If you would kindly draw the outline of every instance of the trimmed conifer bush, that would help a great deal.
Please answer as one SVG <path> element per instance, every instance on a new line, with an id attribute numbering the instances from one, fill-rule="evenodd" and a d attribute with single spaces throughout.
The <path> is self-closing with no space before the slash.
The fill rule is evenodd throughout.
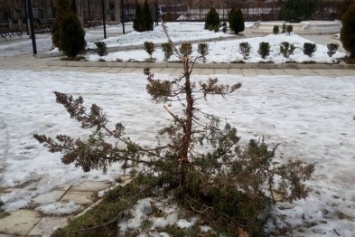
<path id="1" fill-rule="evenodd" d="M 292 44 L 291 44 L 288 42 L 282 42 L 280 45 L 280 52 L 284 57 L 289 58 L 289 55 L 293 54 L 294 51 L 296 47 Z"/>
<path id="2" fill-rule="evenodd" d="M 192 51 L 192 47 L 191 43 L 184 43 L 180 46 L 179 50 L 182 55 L 187 56 L 191 55 Z"/>
<path id="3" fill-rule="evenodd" d="M 219 29 L 220 23 L 220 19 L 218 14 L 215 8 L 211 8 L 207 15 L 206 16 L 204 29 L 213 30 L 217 29 L 215 28 L 218 27 Z"/>
<path id="4" fill-rule="evenodd" d="M 340 46 L 336 43 L 330 43 L 328 44 L 327 45 L 327 49 L 328 49 L 327 53 L 329 57 L 332 57 L 337 51 L 339 47 Z"/>
<path id="5" fill-rule="evenodd" d="M 165 60 L 169 60 L 169 59 L 173 54 L 173 47 L 171 43 L 164 43 L 161 45 L 164 52 L 165 58 Z"/>
<path id="6" fill-rule="evenodd" d="M 290 35 L 293 30 L 293 26 L 292 25 L 288 25 L 286 28 L 286 32 Z"/>
<path id="7" fill-rule="evenodd" d="M 284 23 L 281 27 L 281 33 L 286 33 L 286 24 Z"/>
<path id="8" fill-rule="evenodd" d="M 259 48 L 258 52 L 260 56 L 264 59 L 270 54 L 270 44 L 267 42 L 262 42 L 259 44 Z"/>
<path id="9" fill-rule="evenodd" d="M 206 43 L 199 43 L 198 46 L 198 52 L 201 56 L 203 58 L 203 62 L 206 62 L 206 57 L 208 54 L 209 49 L 209 45 Z"/>
<path id="10" fill-rule="evenodd" d="M 243 55 L 245 61 L 249 56 L 251 48 L 250 44 L 247 42 L 241 42 L 239 45 L 239 50 L 242 55 Z"/>
<path id="11" fill-rule="evenodd" d="M 276 34 L 274 35 L 279 34 L 279 26 L 275 25 L 274 24 L 273 30 L 273 34 Z"/>
<path id="12" fill-rule="evenodd" d="M 59 49 L 63 51 L 64 55 L 65 55 L 72 58 L 77 56 L 79 52 L 84 50 L 86 45 L 85 36 L 85 32 L 77 16 L 73 13 L 69 13 L 63 17 L 61 22 L 62 24 L 60 29 L 59 30 Z"/>
<path id="13" fill-rule="evenodd" d="M 342 28 L 340 34 L 340 39 L 342 43 L 343 47 L 349 54 L 350 58 L 355 58 L 355 8 L 355 4 L 350 5 L 347 10 L 342 17 Z"/>
<path id="14" fill-rule="evenodd" d="M 149 54 L 150 58 L 151 61 L 153 59 L 152 55 L 155 50 L 155 44 L 152 42 L 146 42 L 148 41 L 144 42 L 145 51 Z"/>
<path id="15" fill-rule="evenodd" d="M 70 0 L 55 0 L 56 17 L 53 23 L 52 29 L 51 30 L 52 38 L 52 42 L 55 47 L 59 47 L 60 43 L 59 41 L 60 35 L 60 29 L 63 23 L 62 22 L 63 18 L 71 12 L 70 4 Z"/>
<path id="16" fill-rule="evenodd" d="M 103 56 L 108 54 L 107 49 L 106 43 L 104 42 L 96 42 L 95 41 L 96 51 L 99 56 Z"/>
<path id="17" fill-rule="evenodd" d="M 236 8 L 233 8 L 229 14 L 228 18 L 230 29 L 236 34 L 237 34 L 244 31 L 245 27 L 245 25 L 243 15 L 241 10 Z"/>
<path id="18" fill-rule="evenodd" d="M 304 43 L 303 48 L 303 52 L 304 54 L 310 56 L 308 57 L 312 57 L 313 53 L 316 51 L 317 47 L 315 43 Z"/>

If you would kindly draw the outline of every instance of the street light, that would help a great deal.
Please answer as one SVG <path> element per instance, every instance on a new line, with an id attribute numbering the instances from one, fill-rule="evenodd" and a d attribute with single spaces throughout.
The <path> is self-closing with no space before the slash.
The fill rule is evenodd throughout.
<path id="1" fill-rule="evenodd" d="M 121 14 L 122 26 L 123 34 L 125 34 L 125 22 L 124 24 L 125 18 L 125 14 L 123 0 L 121 0 L 120 4 L 121 2 Z"/>
<path id="2" fill-rule="evenodd" d="M 33 21 L 32 0 L 27 0 L 27 8 L 29 20 L 30 29 L 30 33 L 32 41 L 33 54 L 34 56 L 37 55 L 37 51 L 36 42 L 35 34 Z"/>
<path id="3" fill-rule="evenodd" d="M 104 36 L 105 40 L 107 38 L 106 31 L 106 18 L 105 5 L 104 0 L 101 0 L 102 6 L 102 10 L 103 22 Z"/>

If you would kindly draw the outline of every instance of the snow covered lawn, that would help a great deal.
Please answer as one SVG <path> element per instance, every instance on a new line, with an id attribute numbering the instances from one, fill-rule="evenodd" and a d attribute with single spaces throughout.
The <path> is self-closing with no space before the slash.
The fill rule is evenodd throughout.
<path id="1" fill-rule="evenodd" d="M 335 231 L 344 237 L 352 237 L 355 233 L 355 191 L 353 187 L 355 180 L 355 112 L 354 108 L 355 94 L 355 77 L 328 78 L 324 77 L 261 76 L 250 78 L 226 75 L 218 75 L 219 80 L 230 84 L 242 81 L 243 87 L 225 100 L 219 97 L 211 98 L 206 102 L 200 101 L 199 108 L 217 115 L 237 127 L 244 144 L 251 138 L 265 137 L 266 142 L 272 145 L 279 143 L 278 156 L 283 160 L 296 158 L 311 163 L 316 163 L 316 169 L 313 180 L 308 183 L 313 190 L 308 199 L 299 201 L 276 211 L 287 215 L 291 224 L 297 226 L 306 223 L 310 225 L 301 236 L 337 236 Z M 88 133 L 78 128 L 78 124 L 71 120 L 60 104 L 56 104 L 53 91 L 59 91 L 83 97 L 87 104 L 95 103 L 103 107 L 113 123 L 120 121 L 126 126 L 126 131 L 132 139 L 148 145 L 153 142 L 157 130 L 169 122 L 169 115 L 165 113 L 162 105 L 153 103 L 145 91 L 146 80 L 144 74 L 93 74 L 78 72 L 41 72 L 0 70 L 0 186 L 7 187 L 24 186 L 22 188 L 1 196 L 2 209 L 9 211 L 31 206 L 33 199 L 40 194 L 48 192 L 57 185 L 76 183 L 84 179 L 101 180 L 113 180 L 123 173 L 118 164 L 113 165 L 104 176 L 100 170 L 85 173 L 71 165 L 67 166 L 60 163 L 59 154 L 50 154 L 31 137 L 36 133 L 54 136 L 59 133 L 82 136 Z M 198 81 L 208 78 L 204 76 L 193 76 L 193 80 Z M 157 75 L 156 78 L 164 78 L 168 75 Z"/>

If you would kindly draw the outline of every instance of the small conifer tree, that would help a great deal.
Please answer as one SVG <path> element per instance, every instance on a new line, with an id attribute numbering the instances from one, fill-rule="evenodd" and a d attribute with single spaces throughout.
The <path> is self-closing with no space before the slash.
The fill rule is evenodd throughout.
<path id="1" fill-rule="evenodd" d="M 150 57 L 150 61 L 154 60 L 153 59 L 153 55 L 152 57 L 154 50 L 155 52 L 155 44 L 152 42 L 146 42 L 148 41 L 144 42 L 145 51 L 149 54 Z"/>
<path id="2" fill-rule="evenodd" d="M 265 59 L 270 53 L 270 44 L 267 42 L 262 42 L 259 44 L 259 48 L 258 52 L 263 59 Z"/>
<path id="3" fill-rule="evenodd" d="M 278 25 L 274 25 L 273 28 L 273 34 L 276 34 L 274 35 L 279 34 L 279 26 Z"/>
<path id="4" fill-rule="evenodd" d="M 233 8 L 229 14 L 228 19 L 230 28 L 235 34 L 239 34 L 239 33 L 244 31 L 245 27 L 244 18 L 241 10 L 236 8 Z"/>
<path id="5" fill-rule="evenodd" d="M 287 32 L 289 36 L 293 30 L 293 26 L 292 25 L 288 25 L 286 28 L 286 32 Z"/>
<path id="6" fill-rule="evenodd" d="M 106 43 L 104 42 L 96 42 L 95 41 L 96 51 L 99 56 L 103 56 L 108 54 L 107 49 Z"/>
<path id="7" fill-rule="evenodd" d="M 204 29 L 213 30 L 214 30 L 220 26 L 220 19 L 218 14 L 215 8 L 211 8 L 206 17 L 205 21 L 205 25 Z"/>
<path id="8" fill-rule="evenodd" d="M 339 47 L 339 44 L 335 43 L 330 43 L 328 44 L 327 45 L 327 49 L 328 49 L 327 53 L 329 57 L 332 57 L 337 51 Z"/>
<path id="9" fill-rule="evenodd" d="M 149 0 L 145 0 L 144 2 L 143 9 L 143 19 L 144 31 L 152 31 L 154 27 L 153 27 L 154 25 L 152 13 L 149 6 L 148 1 Z"/>
<path id="10" fill-rule="evenodd" d="M 164 43 L 162 44 L 162 48 L 164 52 L 165 58 L 165 60 L 169 60 L 170 58 L 173 54 L 173 48 L 172 44 L 168 42 L 169 43 Z"/>
<path id="11" fill-rule="evenodd" d="M 307 197 L 309 190 L 303 182 L 309 180 L 314 170 L 314 164 L 308 165 L 296 160 L 281 164 L 274 162 L 276 147 L 269 149 L 263 139 L 259 141 L 251 140 L 245 148 L 240 147 L 236 129 L 229 124 L 221 126 L 218 117 L 199 110 L 197 102 L 201 99 L 207 99 L 211 95 L 227 96 L 240 88 L 242 83 L 230 85 L 221 84 L 216 78 L 197 83 L 191 77 L 193 65 L 190 60 L 188 45 L 184 46 L 183 55 L 179 55 L 183 69 L 183 76 L 173 80 L 155 79 L 149 68 L 143 70 L 147 76 L 147 92 L 156 103 L 165 102 L 171 99 L 179 101 L 182 109 L 180 113 L 172 112 L 168 106 L 163 107 L 171 117 L 171 124 L 159 130 L 159 135 L 164 137 L 165 144 L 159 142 L 149 148 L 131 140 L 125 133 L 124 126 L 120 123 L 111 126 L 109 120 L 100 107 L 94 104 L 87 111 L 82 97 L 75 98 L 64 93 L 55 92 L 56 101 L 63 105 L 72 118 L 79 122 L 82 128 L 92 130 L 92 134 L 86 138 L 73 138 L 67 135 L 58 135 L 55 140 L 45 135 L 34 134 L 35 139 L 42 143 L 52 152 L 59 152 L 63 154 L 62 161 L 66 164 L 73 163 L 87 172 L 93 169 L 101 169 L 105 171 L 114 162 L 121 162 L 124 170 L 128 169 L 127 163 L 136 167 L 140 164 L 141 171 L 132 173 L 131 187 L 139 187 L 138 191 L 122 188 L 118 199 L 125 199 L 134 196 L 134 200 L 151 196 L 171 196 L 181 207 L 197 213 L 204 223 L 222 236 L 236 236 L 236 230 L 240 229 L 248 236 L 265 236 L 264 227 L 275 199 L 274 192 L 281 193 L 285 201 L 291 202 L 298 199 Z M 97 229 L 93 226 L 79 230 L 85 234 L 78 236 L 98 236 L 88 234 Z M 200 117 L 206 119 L 206 124 L 202 124 Z"/>
<path id="12" fill-rule="evenodd" d="M 192 54 L 192 47 L 191 43 L 182 43 L 182 44 L 179 49 L 180 53 L 185 56 L 188 56 Z"/>
<path id="13" fill-rule="evenodd" d="M 286 24 L 284 23 L 281 27 L 281 33 L 286 33 Z"/>
<path id="14" fill-rule="evenodd" d="M 201 56 L 203 59 L 204 64 L 206 61 L 206 56 L 207 56 L 209 52 L 208 53 L 209 49 L 209 45 L 206 43 L 199 43 L 198 46 L 198 52 Z"/>
<path id="15" fill-rule="evenodd" d="M 284 57 L 289 58 L 290 55 L 293 54 L 293 53 L 296 48 L 293 44 L 291 44 L 288 42 L 282 42 L 280 45 L 280 51 L 281 53 Z"/>
<path id="16" fill-rule="evenodd" d="M 69 13 L 63 17 L 61 22 L 62 24 L 60 29 L 59 30 L 59 49 L 63 51 L 64 55 L 68 56 L 69 57 L 76 57 L 79 52 L 84 50 L 86 45 L 85 36 L 85 32 L 77 16 L 73 13 Z"/>
<path id="17" fill-rule="evenodd" d="M 136 8 L 136 13 L 135 18 L 133 22 L 133 29 L 138 32 L 151 31 L 155 28 L 153 26 L 154 24 L 152 14 L 151 9 L 150 11 L 148 0 L 145 0 L 143 5 L 143 9 L 139 3 L 137 3 Z"/>
<path id="18" fill-rule="evenodd" d="M 239 50 L 242 55 L 243 55 L 245 61 L 248 58 L 251 50 L 251 47 L 249 43 L 247 42 L 241 42 L 239 45 Z"/>
<path id="19" fill-rule="evenodd" d="M 143 18 L 143 11 L 141 6 L 138 2 L 136 6 L 135 18 L 133 22 L 133 29 L 136 31 L 140 32 L 144 31 Z"/>
<path id="20" fill-rule="evenodd" d="M 355 3 L 350 6 L 349 6 L 347 10 L 342 17 L 342 26 L 340 34 L 340 39 L 342 43 L 343 47 L 349 54 L 350 58 L 355 58 L 355 7 Z"/>
<path id="21" fill-rule="evenodd" d="M 306 42 L 305 44 L 304 42 L 303 48 L 303 52 L 304 54 L 310 56 L 308 57 L 313 57 L 311 56 L 315 53 L 313 52 L 316 52 L 317 46 L 315 43 L 310 43 Z"/>
<path id="22" fill-rule="evenodd" d="M 62 21 L 65 16 L 71 13 L 70 2 L 70 0 L 55 0 L 56 17 L 55 17 L 51 31 L 52 37 L 52 42 L 55 47 L 59 47 L 60 45 L 60 30 L 62 26 Z"/>

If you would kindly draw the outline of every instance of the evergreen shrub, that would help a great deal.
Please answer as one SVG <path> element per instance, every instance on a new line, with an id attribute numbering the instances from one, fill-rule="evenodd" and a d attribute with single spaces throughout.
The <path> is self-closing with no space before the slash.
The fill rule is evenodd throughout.
<path id="1" fill-rule="evenodd" d="M 247 42 L 241 42 L 239 45 L 239 50 L 242 55 L 243 55 L 245 61 L 248 57 L 249 57 L 251 49 L 251 47 L 249 43 Z"/>
<path id="2" fill-rule="evenodd" d="M 106 43 L 104 42 L 96 42 L 95 41 L 96 51 L 99 56 L 103 56 L 108 54 L 107 49 Z"/>
<path id="3" fill-rule="evenodd" d="M 64 55 L 73 58 L 77 56 L 79 52 L 85 50 L 86 43 L 85 38 L 85 32 L 77 16 L 73 13 L 70 13 L 64 16 L 63 17 L 61 23 L 62 23 L 61 27 L 59 30 L 59 49 L 63 51 Z"/>
<path id="4" fill-rule="evenodd" d="M 337 51 L 339 47 L 339 44 L 335 43 L 330 43 L 328 44 L 327 45 L 327 49 L 328 49 L 327 53 L 329 57 L 332 57 Z"/>
<path id="5" fill-rule="evenodd" d="M 209 49 L 209 45 L 206 43 L 199 43 L 198 46 L 198 52 L 201 56 L 203 58 L 203 62 L 206 62 L 206 57 L 208 54 Z"/>
<path id="6" fill-rule="evenodd" d="M 228 17 L 229 25 L 230 29 L 236 34 L 240 34 L 239 33 L 244 31 L 245 27 L 245 24 L 243 15 L 241 10 L 237 8 L 233 8 L 230 12 Z"/>
<path id="7" fill-rule="evenodd" d="M 279 34 L 279 30 L 280 32 L 279 27 L 280 26 L 274 25 L 273 28 L 273 34 L 276 34 L 274 35 Z"/>
<path id="8" fill-rule="evenodd" d="M 52 42 L 54 46 L 59 48 L 60 44 L 60 30 L 63 23 L 62 24 L 63 17 L 71 13 L 70 2 L 70 0 L 55 0 L 56 17 L 55 17 L 51 31 L 52 38 Z"/>
<path id="9" fill-rule="evenodd" d="M 308 42 L 304 43 L 303 48 L 303 52 L 304 54 L 310 56 L 308 57 L 313 57 L 311 56 L 315 53 L 313 52 L 316 52 L 317 47 L 315 43 L 306 43 Z"/>
<path id="10" fill-rule="evenodd" d="M 173 54 L 173 47 L 171 43 L 164 43 L 161 45 L 165 56 L 165 59 L 166 61 L 170 59 L 170 58 Z"/>
<path id="11" fill-rule="evenodd" d="M 150 42 L 146 41 L 145 43 L 144 41 L 144 46 L 145 50 L 149 55 L 150 56 L 150 60 L 154 59 L 153 58 L 152 56 L 154 51 L 155 51 L 155 44 L 152 42 Z"/>
<path id="12" fill-rule="evenodd" d="M 184 43 L 180 46 L 179 50 L 182 55 L 187 56 L 191 55 L 192 53 L 192 47 L 191 43 Z"/>
<path id="13" fill-rule="evenodd" d="M 204 29 L 213 30 L 217 29 L 216 28 L 216 27 L 219 28 L 220 24 L 220 19 L 218 14 L 215 8 L 211 8 L 206 16 Z"/>
<path id="14" fill-rule="evenodd" d="M 284 57 L 289 58 L 289 55 L 293 54 L 294 51 L 296 47 L 292 44 L 291 44 L 288 42 L 282 42 L 280 45 L 280 52 Z"/>
<path id="15" fill-rule="evenodd" d="M 292 25 L 288 25 L 286 28 L 286 32 L 290 35 L 293 30 L 293 26 Z"/>
<path id="16" fill-rule="evenodd" d="M 264 59 L 270 54 L 270 44 L 267 42 L 262 42 L 259 44 L 259 48 L 258 52 L 260 56 Z"/>

